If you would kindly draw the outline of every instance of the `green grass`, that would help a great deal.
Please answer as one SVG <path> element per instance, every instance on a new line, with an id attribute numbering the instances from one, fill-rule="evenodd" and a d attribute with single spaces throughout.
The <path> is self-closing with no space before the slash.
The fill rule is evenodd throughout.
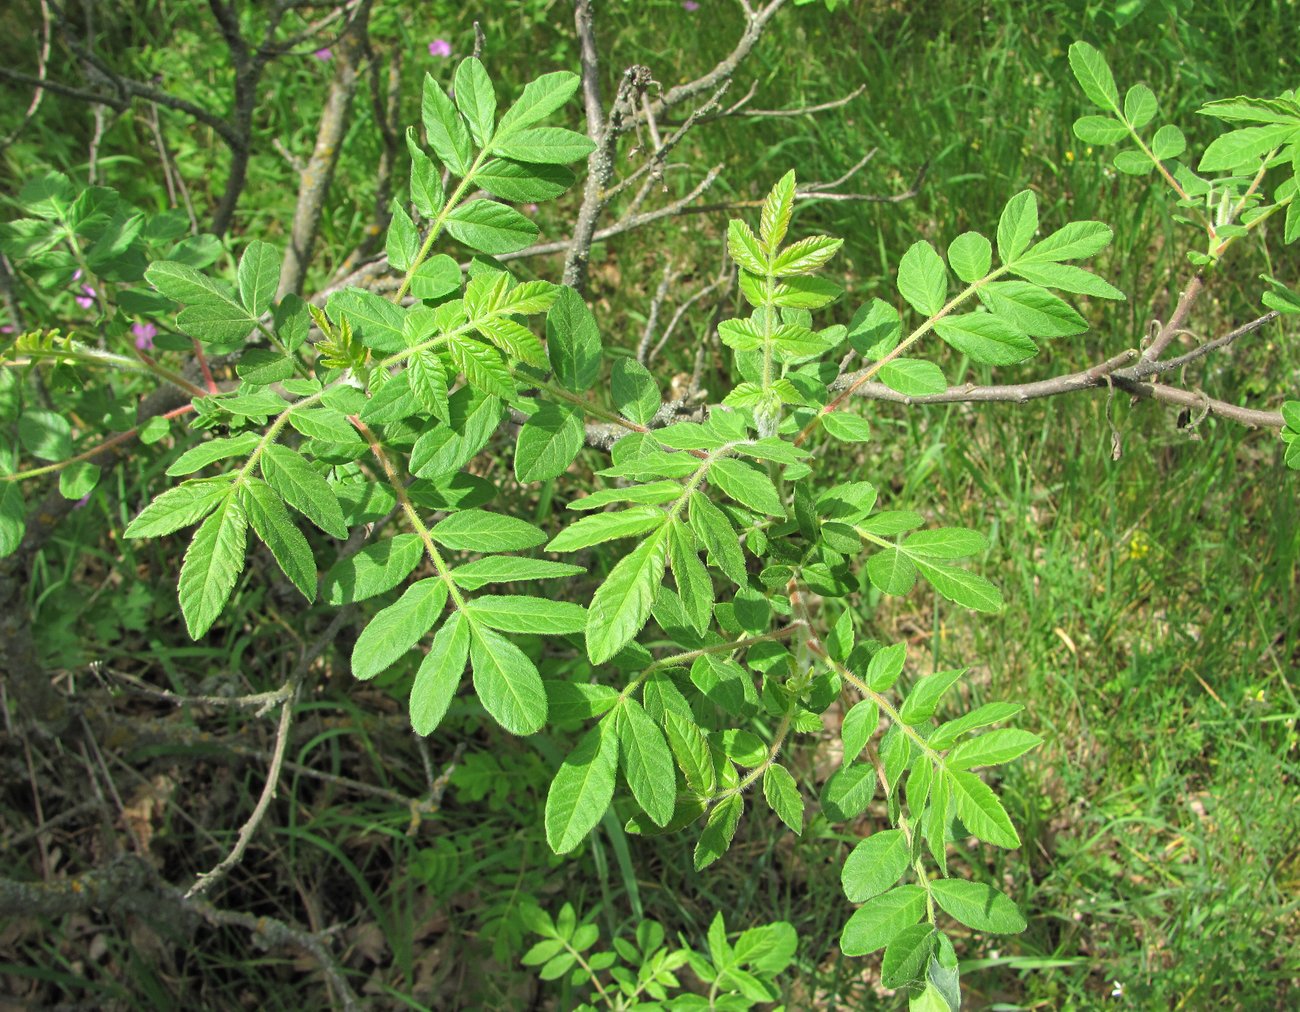
<path id="1" fill-rule="evenodd" d="M 925 593 L 872 605 L 872 632 L 909 638 L 934 666 L 971 665 L 973 698 L 1022 698 L 1045 747 L 1005 772 L 1002 787 L 1025 844 L 1017 855 L 963 849 L 956 859 L 1002 880 L 1030 917 L 1025 936 L 962 940 L 972 1007 L 1094 1008 L 1122 984 L 1124 1008 L 1283 1008 L 1300 983 L 1298 674 L 1300 670 L 1300 499 L 1271 438 L 1210 420 L 1191 439 L 1166 408 L 1094 392 L 1026 406 L 868 408 L 879 441 L 836 466 L 879 485 L 884 501 L 993 535 L 980 571 L 1004 588 L 1009 608 L 1001 617 L 973 619 Z M 784 12 L 731 93 L 759 80 L 754 109 L 824 102 L 865 82 L 863 97 L 815 118 L 737 120 L 698 130 L 680 150 L 667 184 L 680 193 L 711 164 L 728 167 L 709 200 L 754 199 L 792 165 L 803 181 L 835 179 L 872 147 L 880 149 L 853 186 L 866 193 L 898 193 L 926 163 L 927 185 L 911 202 L 803 206 L 794 229 L 847 237 L 838 268 L 850 294 L 833 313 L 844 320 L 873 295 L 892 300 L 893 265 L 917 237 L 944 243 L 968 227 L 990 232 L 1007 197 L 1028 186 L 1039 194 L 1045 226 L 1094 217 L 1114 225 L 1117 241 L 1098 268 L 1130 296 L 1122 306 L 1084 306 L 1097 329 L 997 378 L 1006 382 L 1076 369 L 1138 342 L 1152 317 L 1165 317 L 1189 271 L 1182 254 L 1195 234 L 1171 224 L 1164 193 L 1113 171 L 1068 128 L 1084 107 L 1063 55 L 1073 39 L 1104 49 L 1122 86 L 1144 80 L 1196 148 L 1213 134 L 1194 110 L 1207 99 L 1295 86 L 1300 35 L 1296 3 L 1148 3 L 1120 28 L 1100 3 L 869 2 L 828 12 L 816 4 Z M 526 940 L 514 914 L 523 899 L 601 908 L 605 935 L 651 916 L 698 946 L 717 908 L 733 929 L 778 918 L 794 922 L 803 940 L 790 1008 L 899 1007 L 876 993 L 873 961 L 840 959 L 834 945 L 848 909 L 838 886 L 839 859 L 881 819 L 789 838 L 766 812 L 748 814 L 729 857 L 701 875 L 690 871 L 691 835 L 639 841 L 605 826 L 584 855 L 564 863 L 549 856 L 535 819 L 562 742 L 521 743 L 482 731 L 475 706 L 459 703 L 430 749 L 444 763 L 459 739 L 471 744 L 429 835 L 406 837 L 408 811 L 301 779 L 258 840 L 227 904 L 306 922 L 312 910 L 352 932 L 348 965 L 394 1008 L 406 992 L 418 1007 L 518 1007 L 532 985 L 515 961 Z M 116 540 L 82 555 L 86 532 L 130 512 L 97 499 L 42 556 L 31 600 L 51 665 L 73 669 L 94 657 L 154 674 L 179 692 L 198 689 L 195 673 L 221 664 L 251 686 L 275 685 L 286 636 L 260 580 L 248 577 L 221 649 L 190 647 L 174 617 L 114 593 L 138 572 L 168 573 L 171 547 Z M 230 1005 L 253 992 L 269 1007 L 295 1007 L 291 958 L 249 955 L 246 936 L 212 931 L 167 972 L 116 941 L 110 957 L 129 984 L 83 967 L 55 935 L 24 949 L 39 971 L 3 966 L 85 1001 L 165 1004 L 168 994 Z M 451 66 L 422 54 L 433 36 L 467 51 L 475 16 L 485 23 L 489 69 L 513 88 L 530 72 L 578 62 L 566 4 L 399 5 L 383 26 L 407 54 L 403 122 L 415 120 L 419 75 Z M 302 714 L 312 733 L 290 759 L 414 795 L 422 789 L 421 761 L 392 718 L 402 685 L 358 688 L 342 674 Z M 665 88 L 704 69 L 728 50 L 738 21 L 733 6 L 714 2 L 694 16 L 663 0 L 602 7 L 607 97 L 624 64 L 646 62 Z M 696 267 L 696 285 L 719 259 L 725 215 L 710 213 L 600 248 L 592 290 L 610 344 L 634 345 L 665 258 Z M 321 238 L 316 283 L 359 242 L 370 216 L 378 143 L 366 116 L 352 124 Z M 1203 385 L 1216 396 L 1255 403 L 1297 382 L 1294 328 L 1264 331 L 1211 362 Z M 168 71 L 196 100 L 222 94 L 224 69 L 203 43 L 204 11 L 180 9 L 163 32 L 138 19 L 129 26 L 132 56 L 145 68 L 165 67 L 166 46 L 185 57 Z M 299 153 L 308 149 L 327 68 L 308 57 L 275 67 L 259 124 Z M 77 170 L 90 132 L 83 108 L 49 95 L 41 115 L 2 157 L 9 180 L 41 163 Z M 1289 265 L 1276 243 L 1239 250 L 1218 277 L 1194 327 L 1207 335 L 1258 313 L 1257 274 Z M 269 146 L 254 160 L 238 230 L 276 242 L 292 213 L 295 173 Z M 141 204 L 158 203 L 157 159 L 139 118 L 123 118 L 108 129 L 109 179 Z M 212 202 L 223 171 L 208 166 L 211 139 L 173 118 L 167 136 L 198 203 Z M 229 846 L 177 821 L 165 851 L 174 880 Z M 688 367 L 712 310 L 702 305 L 666 356 L 673 371 Z M 136 502 L 162 463 L 120 469 L 115 503 Z M 262 774 L 255 763 L 228 785 L 228 812 L 247 811 Z M 818 748 L 791 757 L 811 795 L 827 772 Z M 573 196 L 541 214 L 546 237 L 562 236 Z M 464 975 L 465 960 L 493 960 L 491 973 Z M 982 378 L 945 359 L 950 382 Z M 119 607 L 94 610 L 88 587 Z M 528 267 L 553 278 L 557 260 Z"/>

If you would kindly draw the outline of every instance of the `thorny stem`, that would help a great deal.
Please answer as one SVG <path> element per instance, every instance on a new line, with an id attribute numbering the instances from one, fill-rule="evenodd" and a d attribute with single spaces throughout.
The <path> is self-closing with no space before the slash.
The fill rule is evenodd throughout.
<path id="1" fill-rule="evenodd" d="M 194 396 L 203 397 L 209 392 L 192 383 L 183 376 L 158 364 L 154 359 L 140 352 L 138 359 L 115 353 L 78 345 L 66 348 L 25 348 L 20 350 L 21 357 L 4 364 L 9 365 L 24 365 L 34 360 L 72 360 L 107 366 L 124 371 L 142 374 L 151 373 Z"/>
<path id="2" fill-rule="evenodd" d="M 113 447 L 136 437 L 141 429 L 136 427 L 114 436 L 81 453 L 62 461 L 5 476 L 0 481 L 17 481 L 57 472 L 73 464 L 89 460 Z M 181 416 L 194 410 L 193 404 L 187 404 L 167 412 L 158 417 L 168 420 Z"/>
<path id="3" fill-rule="evenodd" d="M 383 467 L 388 483 L 397 497 L 400 507 L 423 544 L 426 552 L 439 577 L 447 587 L 449 596 L 457 610 L 465 608 L 465 601 L 458 587 L 450 575 L 450 568 L 436 548 L 428 528 L 423 522 L 410 499 L 405 486 L 392 461 L 384 451 L 377 437 L 371 429 L 354 414 L 348 418 L 367 442 L 371 451 Z"/>
<path id="4" fill-rule="evenodd" d="M 415 273 L 428 257 L 433 244 L 442 230 L 447 219 L 463 197 L 469 192 L 473 178 L 488 156 L 489 146 L 480 151 L 464 177 L 449 197 L 431 225 L 425 239 L 407 271 L 401 284 L 394 295 L 392 301 L 398 304 L 406 296 Z"/>
<path id="5" fill-rule="evenodd" d="M 936 923 L 935 905 L 929 876 L 926 871 L 922 857 L 918 854 L 912 861 L 912 867 L 917 880 L 924 888 L 926 893 L 927 919 L 932 925 Z M 887 798 L 889 794 L 888 777 L 875 746 L 868 742 L 867 749 L 868 757 L 875 771 L 883 793 Z M 903 834 L 910 854 L 913 850 L 913 838 L 912 829 L 900 806 L 897 819 L 897 827 Z"/>
<path id="6" fill-rule="evenodd" d="M 863 370 L 854 381 L 838 394 L 809 421 L 794 439 L 794 445 L 801 445 L 814 431 L 822 416 L 832 413 L 859 388 L 874 377 L 882 367 L 898 358 L 934 328 L 935 323 L 949 315 L 955 308 L 982 288 L 1007 272 L 1009 267 L 1004 265 L 981 279 L 968 285 L 964 290 L 950 300 L 935 314 L 924 321 L 890 352 Z"/>
<path id="7" fill-rule="evenodd" d="M 711 645 L 660 658 L 649 665 L 631 681 L 627 685 L 620 694 L 620 698 L 627 698 L 656 671 L 693 661 L 705 655 L 735 652 L 763 642 L 783 640 L 793 635 L 797 629 L 793 624 L 770 632 L 723 643 Z"/>

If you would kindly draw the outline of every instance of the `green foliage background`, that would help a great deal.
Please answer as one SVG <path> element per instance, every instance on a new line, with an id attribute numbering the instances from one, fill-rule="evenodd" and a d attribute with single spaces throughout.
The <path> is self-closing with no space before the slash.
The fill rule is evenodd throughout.
<path id="1" fill-rule="evenodd" d="M 1028 404 L 874 409 L 875 442 L 841 449 L 844 480 L 862 475 L 944 524 L 988 530 L 994 540 L 980 571 L 1003 589 L 1010 607 L 995 619 L 949 610 L 930 592 L 882 601 L 873 619 L 883 640 L 908 640 L 942 669 L 948 658 L 984 658 L 970 701 L 1021 699 L 1046 745 L 1007 771 L 1000 789 L 1025 842 L 1017 856 L 971 850 L 981 876 L 1002 881 L 1030 921 L 1024 936 L 971 942 L 962 973 L 971 1006 L 1089 1008 L 1112 999 L 1132 1007 L 1281 1008 L 1300 985 L 1297 945 L 1300 616 L 1300 503 L 1276 442 L 1210 419 L 1189 435 L 1162 406 L 1087 394 Z M 860 301 L 888 293 L 899 256 L 913 241 L 989 227 L 1012 192 L 1037 190 L 1046 229 L 1088 217 L 1112 224 L 1117 240 L 1093 267 L 1128 294 L 1082 339 L 1055 342 L 1049 357 L 998 372 L 1001 383 L 1077 369 L 1138 341 L 1150 318 L 1167 314 L 1188 269 L 1162 193 L 1116 171 L 1069 132 L 1086 103 L 1070 77 L 1064 50 L 1080 37 L 1103 49 L 1121 80 L 1147 83 L 1198 148 L 1217 126 L 1190 113 L 1206 100 L 1238 94 L 1272 94 L 1300 79 L 1300 10 L 1294 2 L 864 2 L 827 9 L 817 3 L 787 9 L 738 77 L 759 81 L 756 109 L 823 103 L 863 83 L 867 90 L 850 104 L 812 117 L 726 121 L 693 132 L 675 160 L 726 169 L 708 200 L 757 200 L 792 165 L 803 181 L 836 179 L 870 148 L 879 148 L 855 187 L 880 195 L 903 190 L 926 164 L 922 193 L 909 202 L 820 204 L 796 210 L 796 229 L 847 237 L 833 275 Z M 527 944 L 521 900 L 595 910 L 607 933 L 649 917 L 698 940 L 719 908 L 732 930 L 777 919 L 794 923 L 801 939 L 788 1007 L 892 1007 L 862 967 L 834 948 L 846 910 L 837 870 L 851 835 L 786 836 L 771 815 L 748 819 L 728 859 L 695 874 L 687 838 L 627 839 L 612 825 L 566 861 L 550 856 L 538 817 L 549 778 L 569 744 L 484 733 L 474 711 L 460 704 L 430 741 L 428 761 L 441 770 L 464 741 L 434 833 L 406 834 L 412 815 L 392 798 L 419 792 L 424 772 L 387 685 L 357 686 L 343 668 L 305 708 L 311 733 L 291 756 L 377 787 L 364 797 L 290 775 L 303 807 L 281 812 L 253 849 L 241 887 L 249 906 L 291 917 L 304 897 L 353 934 L 353 955 L 382 1003 L 408 992 L 428 1007 L 519 1007 L 536 981 L 517 961 Z M 144 455 L 126 465 L 42 555 L 30 597 L 47 666 L 77 671 L 94 659 L 143 675 L 161 671 L 178 692 L 278 685 L 282 643 L 297 636 L 264 580 L 247 580 L 219 637 L 192 645 L 176 615 L 167 556 L 155 544 L 85 543 L 81 532 L 123 526 L 167 462 Z M 112 939 L 98 963 L 78 959 L 71 937 L 0 937 L 0 977 L 37 975 L 85 1001 L 237 1003 L 252 992 L 270 1007 L 297 1005 L 283 959 L 246 961 L 242 938 L 217 932 L 197 951 L 161 959 Z M 468 53 L 475 17 L 487 32 L 484 59 L 503 91 L 579 59 L 566 4 L 533 0 L 523 3 L 387 3 L 372 29 L 406 53 L 402 123 L 414 119 L 421 74 L 449 75 L 453 62 L 426 54 L 434 37 Z M 726 214 L 700 214 L 594 251 L 591 290 L 609 345 L 633 348 L 665 260 L 696 269 L 683 282 L 701 284 L 722 253 Z M 710 66 L 729 49 L 739 22 L 731 5 L 705 0 L 694 14 L 672 0 L 602 5 L 607 92 L 624 65 L 645 63 L 665 88 Z M 134 71 L 196 101 L 221 105 L 230 80 L 201 5 L 132 0 L 102 26 Z M 353 122 L 324 222 L 311 290 L 361 238 L 372 214 L 370 183 L 380 147 L 365 116 Z M 48 94 L 36 119 L 0 157 L 4 190 L 45 166 L 81 175 L 93 124 L 85 105 Z M 309 149 L 328 65 L 306 56 L 273 64 L 257 129 L 299 153 Z M 1226 400 L 1300 382 L 1300 350 L 1272 329 L 1213 362 L 1215 393 Z M 167 206 L 143 116 L 112 122 L 101 141 L 100 173 L 141 208 Z M 235 232 L 280 245 L 292 213 L 297 174 L 267 143 L 255 155 Z M 1215 280 L 1212 333 L 1258 314 L 1259 273 L 1295 274 L 1255 243 Z M 169 116 L 163 129 L 199 205 L 218 198 L 224 153 L 204 131 Z M 211 768 L 203 831 L 225 833 L 260 783 L 253 765 Z M 702 308 L 666 353 L 674 371 L 687 370 L 712 316 Z M 195 827 L 167 819 L 156 844 L 169 866 L 183 867 Z M 17 4 L 0 18 L 0 61 L 27 66 Z M 555 506 L 548 488 L 504 490 L 517 515 L 543 521 Z M 578 197 L 572 193 L 538 213 L 544 237 L 560 238 Z M 166 753 L 184 779 L 202 776 L 203 743 Z M 0 112 L 0 134 L 15 126 L 26 98 L 11 90 Z M 824 755 L 792 759 L 800 777 L 821 780 Z M 668 173 L 669 191 L 684 193 L 690 173 Z M 554 277 L 559 262 L 531 262 L 539 277 Z"/>

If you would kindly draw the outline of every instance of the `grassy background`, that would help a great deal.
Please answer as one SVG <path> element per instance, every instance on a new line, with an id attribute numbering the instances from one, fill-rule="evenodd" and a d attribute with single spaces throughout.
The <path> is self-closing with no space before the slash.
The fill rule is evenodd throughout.
<path id="1" fill-rule="evenodd" d="M 1046 746 L 1005 772 L 1002 788 L 1025 843 L 1019 854 L 967 851 L 959 859 L 1002 882 L 1030 918 L 1023 937 L 966 939 L 964 979 L 972 1008 L 1288 1008 L 1300 987 L 1300 830 L 1297 674 L 1300 670 L 1300 508 L 1274 439 L 1210 420 L 1188 433 L 1165 407 L 1090 394 L 1025 406 L 869 407 L 878 441 L 833 466 L 878 484 L 886 503 L 994 535 L 981 571 L 1003 588 L 1010 606 L 994 620 L 949 611 L 927 593 L 870 603 L 876 635 L 906 639 L 936 667 L 974 667 L 973 698 L 1021 698 Z M 849 290 L 839 317 L 876 295 L 893 302 L 892 265 L 918 236 L 943 244 L 968 227 L 990 233 L 1005 199 L 1027 186 L 1039 193 L 1044 229 L 1085 217 L 1112 223 L 1117 239 L 1097 268 L 1130 296 L 1126 304 L 1083 307 L 1096 329 L 998 377 L 1004 383 L 1077 369 L 1137 343 L 1150 319 L 1165 317 L 1189 271 L 1183 255 L 1196 234 L 1172 224 L 1165 193 L 1116 171 L 1069 132 L 1084 105 L 1063 55 L 1071 41 L 1084 38 L 1105 51 L 1122 87 L 1145 81 L 1196 150 L 1215 134 L 1195 109 L 1211 97 L 1275 93 L 1300 81 L 1300 10 L 1294 2 L 863 2 L 828 12 L 817 3 L 784 11 L 740 75 L 733 96 L 757 79 L 756 109 L 824 102 L 865 83 L 860 99 L 814 118 L 728 120 L 693 132 L 665 183 L 680 194 L 713 163 L 727 168 L 710 199 L 754 199 L 791 166 L 802 180 L 833 180 L 871 148 L 879 149 L 854 186 L 881 195 L 904 189 L 923 162 L 930 167 L 923 192 L 905 204 L 808 204 L 796 212 L 795 234 L 823 230 L 847 239 L 835 267 Z M 350 965 L 366 972 L 376 1005 L 398 1007 L 408 992 L 420 1007 L 519 1007 L 533 985 L 516 964 L 523 934 L 513 914 L 523 897 L 601 907 L 606 932 L 652 916 L 699 945 L 714 909 L 726 909 L 730 928 L 787 918 L 803 937 L 790 1008 L 894 1007 L 871 960 L 842 960 L 834 943 L 849 909 L 838 888 L 838 865 L 852 840 L 885 825 L 880 812 L 794 840 L 757 810 L 746 818 L 730 857 L 700 876 L 689 871 L 692 837 L 636 842 L 606 830 L 574 861 L 552 859 L 534 825 L 561 743 L 493 736 L 463 701 L 428 745 L 435 769 L 469 740 L 432 832 L 407 836 L 408 812 L 383 796 L 364 799 L 295 774 L 296 806 L 283 806 L 254 848 L 227 905 L 347 926 Z M 79 546 L 107 524 L 120 525 L 167 463 L 140 460 L 125 468 L 45 555 L 31 595 L 51 664 L 72 668 L 94 655 L 192 691 L 210 667 L 278 685 L 271 657 L 302 623 L 250 578 L 226 633 L 192 646 L 177 628 L 169 594 L 140 585 L 134 573 L 168 574 L 171 556 L 153 547 L 106 540 L 87 560 Z M 80 999 L 166 1005 L 182 994 L 218 1006 L 294 1007 L 293 965 L 221 932 L 184 954 L 159 955 L 110 936 L 107 957 L 87 962 L 69 924 L 45 935 L 4 938 L 1 974 L 37 975 Z M 567 4 L 534 0 L 524 3 L 393 3 L 376 20 L 376 32 L 406 54 L 404 122 L 416 119 L 419 74 L 449 76 L 452 63 L 425 55 L 430 38 L 449 38 L 457 56 L 469 51 L 475 16 L 487 30 L 486 64 L 505 92 L 539 70 L 578 65 Z M 292 759 L 412 796 L 421 789 L 422 759 L 402 735 L 401 684 L 358 687 L 341 664 L 307 710 Z M 592 290 L 610 346 L 633 347 L 666 260 L 688 269 L 678 297 L 685 299 L 719 261 L 725 215 L 697 215 L 597 250 Z M 622 66 L 646 63 L 665 88 L 700 73 L 729 49 L 739 24 L 735 4 L 707 0 L 692 14 L 675 0 L 601 4 L 607 95 Z M 219 101 L 228 78 L 200 5 L 124 4 L 117 26 L 130 61 L 195 100 Z M 1293 324 L 1259 332 L 1187 380 L 1226 400 L 1264 407 L 1300 386 Z M 377 140 L 364 114 L 353 124 L 323 230 L 317 281 L 356 244 L 369 219 Z M 1271 241 L 1238 249 L 1201 302 L 1192 329 L 1209 336 L 1258 314 L 1259 273 L 1295 280 L 1294 258 Z M 257 764 L 210 772 L 215 801 L 169 815 L 159 845 L 174 870 L 196 837 L 215 849 L 260 782 Z M 310 145 L 327 66 L 306 56 L 274 65 L 258 127 L 300 152 Z M 47 164 L 77 172 L 91 127 L 85 108 L 49 96 L 38 118 L 2 156 L 10 180 Z M 268 143 L 255 159 L 237 230 L 273 242 L 286 230 L 297 180 Z M 103 146 L 107 179 L 143 206 L 164 200 L 139 117 L 112 123 Z M 222 179 L 220 150 L 177 118 L 167 132 L 199 204 L 210 204 Z M 688 369 L 713 308 L 703 304 L 665 353 L 668 370 Z M 202 761 L 198 745 L 124 753 L 137 768 Z M 826 771 L 824 750 L 810 746 L 791 758 L 812 795 Z M 563 236 L 574 197 L 538 212 L 546 236 Z M 982 378 L 945 359 L 951 383 Z M 116 609 L 94 607 L 121 580 Z M 524 268 L 555 278 L 556 260 Z M 26 99 L 3 112 L 5 131 Z"/>

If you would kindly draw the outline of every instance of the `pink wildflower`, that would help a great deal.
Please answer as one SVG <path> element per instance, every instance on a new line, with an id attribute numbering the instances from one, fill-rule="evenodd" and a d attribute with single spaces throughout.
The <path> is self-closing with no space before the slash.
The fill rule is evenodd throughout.
<path id="1" fill-rule="evenodd" d="M 332 51 L 327 47 L 314 51 L 313 56 L 320 61 L 328 61 L 332 59 Z"/>
<path id="2" fill-rule="evenodd" d="M 430 56 L 439 57 L 449 57 L 453 54 L 450 42 L 444 39 L 435 39 L 428 44 L 428 51 Z"/>
<path id="3" fill-rule="evenodd" d="M 538 210 L 538 204 L 534 203 L 529 203 L 524 205 L 523 210 L 529 214 L 535 214 Z"/>
<path id="4" fill-rule="evenodd" d="M 154 349 L 154 338 L 158 332 L 156 326 L 147 322 L 136 322 L 131 329 L 135 339 L 135 347 L 141 351 L 149 351 Z"/>
<path id="5" fill-rule="evenodd" d="M 4 325 L 0 325 L 0 334 L 12 334 L 16 332 L 16 328 L 12 325 L 6 324 Z"/>
<path id="6" fill-rule="evenodd" d="M 694 13 L 699 10 L 700 4 L 694 0 L 684 0 L 682 7 L 688 12 Z"/>
<path id="7" fill-rule="evenodd" d="M 94 288 L 86 283 L 81 286 L 83 294 L 75 297 L 76 302 L 82 309 L 91 309 L 94 305 L 96 292 Z"/>

